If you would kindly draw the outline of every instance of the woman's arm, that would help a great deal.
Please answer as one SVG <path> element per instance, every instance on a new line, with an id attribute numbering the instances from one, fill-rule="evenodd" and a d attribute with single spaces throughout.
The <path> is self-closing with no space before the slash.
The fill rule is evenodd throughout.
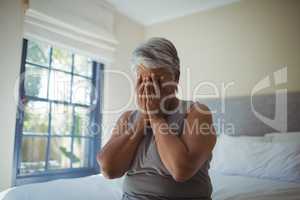
<path id="1" fill-rule="evenodd" d="M 128 125 L 128 119 L 132 111 L 128 111 L 123 114 L 119 119 L 114 129 L 113 129 L 111 138 L 98 154 L 97 157 L 98 164 L 100 165 L 101 171 L 105 177 L 110 179 L 115 178 L 121 177 L 128 170 L 133 159 L 137 148 L 140 142 L 144 135 L 144 127 L 145 119 L 144 115 L 139 115 L 135 123 L 131 129 Z"/>
<path id="2" fill-rule="evenodd" d="M 175 135 L 168 129 L 168 125 L 163 117 L 158 116 L 150 118 L 150 122 L 155 136 L 156 143 L 161 160 L 176 181 L 181 182 L 188 180 L 197 172 L 209 157 L 216 142 L 215 130 L 212 125 L 212 117 L 207 107 L 203 105 L 197 104 L 202 111 L 199 111 L 195 105 L 193 105 L 191 111 L 189 112 L 184 124 L 184 130 L 180 137 Z"/>

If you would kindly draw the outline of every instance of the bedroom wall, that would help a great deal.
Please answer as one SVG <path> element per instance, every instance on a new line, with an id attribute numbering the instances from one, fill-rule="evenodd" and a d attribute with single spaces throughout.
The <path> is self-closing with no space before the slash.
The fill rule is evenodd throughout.
<path id="1" fill-rule="evenodd" d="M 0 120 L 1 124 L 0 131 L 0 192 L 11 186 L 13 162 L 13 154 L 15 130 L 16 112 L 16 105 L 14 99 L 14 90 L 15 82 L 19 74 L 20 69 L 21 51 L 23 32 L 23 17 L 21 0 L 2 0 L 0 4 L 0 44 L 0 82 Z M 132 77 L 130 65 L 130 55 L 132 51 L 144 38 L 144 27 L 131 20 L 127 17 L 120 14 L 116 13 L 115 32 L 119 44 L 115 53 L 115 61 L 105 67 L 106 69 L 104 84 L 104 110 L 115 110 L 123 106 L 123 103 L 128 101 L 131 97 L 130 92 L 129 81 L 121 74 L 125 74 Z M 107 114 L 103 114 L 103 124 L 107 124 L 104 128 L 110 127 L 120 114 L 119 113 Z M 133 107 L 132 101 L 125 109 L 129 109 Z M 119 74 L 113 73 L 115 70 L 123 73 Z"/>
<path id="2" fill-rule="evenodd" d="M 115 20 L 115 33 L 119 44 L 116 50 L 115 56 L 115 60 L 111 66 L 106 66 L 105 74 L 104 91 L 104 103 L 103 108 L 104 112 L 103 117 L 103 139 L 102 143 L 106 142 L 110 135 L 110 130 L 121 113 L 127 110 L 134 108 L 132 81 L 134 80 L 134 73 L 132 72 L 132 68 L 130 64 L 131 54 L 134 49 L 138 44 L 144 40 L 144 27 L 133 21 L 127 17 L 123 15 L 117 13 Z"/>
<path id="3" fill-rule="evenodd" d="M 192 90 L 201 82 L 208 81 L 215 85 L 220 94 L 223 82 L 227 86 L 227 96 L 239 96 L 250 95 L 252 89 L 259 80 L 287 65 L 288 67 L 288 83 L 280 87 L 287 87 L 289 91 L 300 91 L 300 81 L 299 77 L 300 71 L 300 11 L 300 1 L 296 0 L 242 0 L 242 1 L 225 6 L 157 24 L 145 28 L 145 38 L 157 36 L 165 37 L 174 42 L 178 50 L 181 61 L 182 74 L 180 83 L 182 87 L 182 91 L 181 95 L 185 98 L 192 99 Z M 205 84 L 196 90 L 196 94 L 204 95 L 217 93 L 207 84 Z M 273 82 L 271 87 L 258 93 L 273 93 L 275 88 Z M 187 67 L 190 71 L 190 77 L 188 76 Z M 275 80 L 271 77 L 271 81 Z M 233 81 L 233 85 L 229 84 Z"/>
<path id="4" fill-rule="evenodd" d="M 22 5 L 20 0 L 1 0 L 0 5 L 0 51 L 0 123 L 1 121 L 0 131 L 0 191 L 10 186 L 11 182 L 12 174 L 13 153 L 16 115 L 16 107 L 14 95 L 14 88 L 20 70 L 22 35 L 22 24 L 23 22 Z"/>

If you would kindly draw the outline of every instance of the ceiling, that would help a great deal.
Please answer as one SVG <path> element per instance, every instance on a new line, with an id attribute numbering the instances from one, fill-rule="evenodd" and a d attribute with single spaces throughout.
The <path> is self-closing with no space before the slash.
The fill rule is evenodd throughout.
<path id="1" fill-rule="evenodd" d="M 201 11 L 221 6 L 235 2 L 240 0 L 106 0 L 120 12 L 125 15 L 141 24 L 146 26 L 180 17 Z"/>

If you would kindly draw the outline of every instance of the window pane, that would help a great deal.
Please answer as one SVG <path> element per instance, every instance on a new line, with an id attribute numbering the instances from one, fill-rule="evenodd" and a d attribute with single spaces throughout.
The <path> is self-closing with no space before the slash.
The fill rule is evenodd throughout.
<path id="1" fill-rule="evenodd" d="M 89 109 L 80 107 L 75 107 L 75 118 L 74 127 L 74 134 L 77 135 L 88 135 L 89 131 L 89 122 L 90 116 L 89 118 L 90 112 L 89 114 Z"/>
<path id="2" fill-rule="evenodd" d="M 79 103 L 83 104 L 88 105 L 90 104 L 91 94 L 92 85 L 91 80 L 77 76 L 74 75 L 73 81 L 72 98 L 72 102 L 75 103 Z"/>
<path id="3" fill-rule="evenodd" d="M 74 157 L 72 153 L 71 152 L 71 138 L 63 137 L 53 137 L 51 138 L 50 147 L 50 154 L 49 165 L 49 169 L 55 169 L 70 168 L 70 164 L 72 159 L 75 159 L 72 157 Z"/>
<path id="4" fill-rule="evenodd" d="M 48 122 L 49 104 L 46 102 L 30 101 L 25 105 L 24 112 L 23 132 L 23 134 L 26 134 L 46 135 L 48 134 Z"/>
<path id="5" fill-rule="evenodd" d="M 49 70 L 38 67 L 26 64 L 25 75 L 25 85 L 24 83 L 25 89 L 25 94 L 30 96 L 34 96 L 42 98 L 47 98 L 47 93 L 48 75 L 48 71 Z"/>
<path id="6" fill-rule="evenodd" d="M 64 70 L 70 72 L 71 72 L 72 60 L 72 55 L 69 51 L 62 49 L 57 48 L 53 48 L 52 57 L 52 67 L 58 69 Z"/>
<path id="7" fill-rule="evenodd" d="M 49 66 L 49 57 L 50 47 L 51 46 L 40 43 L 37 43 L 32 41 L 28 41 L 27 52 L 27 56 L 26 60 L 29 62 L 45 66 Z"/>
<path id="8" fill-rule="evenodd" d="M 86 167 L 88 167 L 88 162 L 89 148 L 89 144 L 90 140 L 85 138 L 74 138 L 74 142 L 73 147 L 74 155 L 79 159 L 74 159 L 72 162 L 73 168 Z"/>
<path id="9" fill-rule="evenodd" d="M 23 137 L 22 142 L 22 159 L 20 169 L 20 174 L 25 174 L 37 172 L 42 171 L 44 171 L 45 167 L 46 151 L 47 142 L 47 138 L 45 137 Z"/>
<path id="10" fill-rule="evenodd" d="M 75 73 L 86 76 L 91 77 L 92 75 L 92 61 L 88 58 L 84 56 L 76 55 L 75 54 L 74 61 L 74 73 Z"/>
<path id="11" fill-rule="evenodd" d="M 56 135 L 69 135 L 71 134 L 72 120 L 72 107 L 67 105 L 61 104 L 57 104 L 53 103 L 52 105 L 51 128 L 51 134 Z"/>
<path id="12" fill-rule="evenodd" d="M 68 101 L 69 103 L 70 97 L 70 93 L 71 79 L 71 75 L 63 72 L 53 71 L 51 71 L 50 76 L 49 94 L 49 98 L 55 100 Z"/>

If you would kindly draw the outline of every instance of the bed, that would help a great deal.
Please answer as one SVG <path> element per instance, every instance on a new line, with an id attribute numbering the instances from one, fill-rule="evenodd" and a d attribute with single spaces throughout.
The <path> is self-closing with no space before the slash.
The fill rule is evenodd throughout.
<path id="1" fill-rule="evenodd" d="M 298 183 L 285 182 L 272 180 L 241 176 L 224 175 L 216 173 L 211 172 L 211 177 L 214 185 L 213 200 L 278 200 L 300 200 L 300 184 Z"/>
<path id="2" fill-rule="evenodd" d="M 274 95 L 264 95 L 258 96 L 251 100 L 249 97 L 237 97 L 227 99 L 224 105 L 226 105 L 226 112 L 221 112 L 222 102 L 217 99 L 209 99 L 204 102 L 214 111 L 214 120 L 217 126 L 219 121 L 226 123 L 234 124 L 234 130 L 217 127 L 218 132 L 223 134 L 223 136 L 219 136 L 217 145 L 214 151 L 214 157 L 211 163 L 210 175 L 212 180 L 213 188 L 213 200 L 220 200 L 300 200 L 300 94 L 300 93 L 289 93 L 286 95 L 287 101 L 287 115 L 286 134 L 278 132 L 275 128 L 259 120 L 252 110 L 254 108 L 262 114 L 271 118 L 276 114 L 276 105 L 281 107 L 286 105 L 278 104 L 278 96 Z M 83 199 L 94 200 L 120 200 L 122 193 L 122 178 L 113 180 L 107 180 L 101 174 L 82 178 L 70 179 L 64 179 L 42 183 L 25 185 L 8 189 L 0 193 L 0 200 L 48 200 L 52 199 L 59 200 L 79 200 Z M 251 101 L 254 105 L 251 109 Z"/>
<path id="3" fill-rule="evenodd" d="M 120 200 L 122 193 L 121 186 L 122 188 L 122 179 L 111 180 L 107 180 L 101 175 L 94 175 L 89 177 L 72 179 L 58 180 L 45 183 L 26 185 L 10 189 L 1 193 L 0 198 L 2 200 L 62 200 L 81 200 L 85 199 L 92 200 Z M 213 171 L 210 172 L 214 188 L 213 195 L 213 200 L 278 200 L 300 200 L 300 183 L 283 182 L 271 180 L 240 176 L 223 175 Z"/>

